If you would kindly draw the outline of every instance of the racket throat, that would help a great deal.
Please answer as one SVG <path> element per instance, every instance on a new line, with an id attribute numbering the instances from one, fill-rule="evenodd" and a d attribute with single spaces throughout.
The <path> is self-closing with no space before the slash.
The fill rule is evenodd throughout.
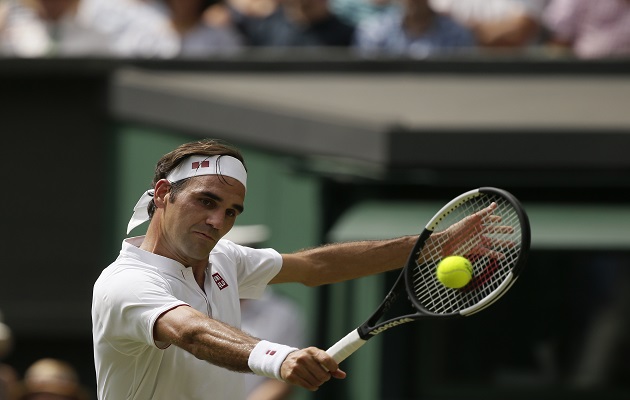
<path id="1" fill-rule="evenodd" d="M 359 334 L 362 339 L 367 340 L 372 337 L 377 335 L 389 329 L 409 322 L 413 322 L 415 319 L 408 317 L 402 317 L 397 319 L 391 320 L 381 324 L 375 327 L 370 327 L 362 326 L 357 329 Z"/>

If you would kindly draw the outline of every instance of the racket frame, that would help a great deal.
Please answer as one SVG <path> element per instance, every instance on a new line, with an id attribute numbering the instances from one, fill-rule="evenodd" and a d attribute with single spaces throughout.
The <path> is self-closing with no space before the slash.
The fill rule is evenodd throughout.
<path id="1" fill-rule="evenodd" d="M 505 294 L 516 280 L 525 264 L 530 247 L 531 239 L 529 220 L 520 201 L 510 193 L 502 189 L 491 187 L 482 187 L 465 192 L 453 199 L 439 210 L 426 225 L 409 255 L 406 265 L 401 273 L 405 276 L 406 288 L 409 300 L 417 311 L 416 319 L 428 316 L 447 318 L 472 315 L 488 307 Z M 453 313 L 434 313 L 425 309 L 415 296 L 413 270 L 416 265 L 417 256 L 429 238 L 444 218 L 471 198 L 483 195 L 492 196 L 498 196 L 506 200 L 516 212 L 521 231 L 521 249 L 518 259 L 505 279 L 498 287 L 476 304 Z"/>
<path id="2" fill-rule="evenodd" d="M 505 190 L 493 187 L 481 187 L 463 193 L 453 199 L 436 212 L 426 225 L 416 241 L 405 266 L 399 275 L 395 283 L 374 313 L 362 324 L 357 329 L 360 337 L 365 340 L 375 336 L 390 328 L 426 317 L 453 318 L 473 315 L 491 305 L 506 293 L 516 280 L 526 261 L 526 257 L 530 247 L 530 230 L 528 218 L 520 202 L 511 194 Z M 451 313 L 434 313 L 427 310 L 421 305 L 414 294 L 413 279 L 413 270 L 416 266 L 416 260 L 417 256 L 442 219 L 473 197 L 477 197 L 483 195 L 497 195 L 504 198 L 510 203 L 517 214 L 521 228 L 521 249 L 519 258 L 506 278 L 496 289 L 486 296 L 478 303 L 470 307 Z M 396 302 L 402 296 L 406 296 L 415 312 L 385 320 L 379 323 L 379 321 Z"/>
<path id="3" fill-rule="evenodd" d="M 489 307 L 506 293 L 517 279 L 525 264 L 530 246 L 530 228 L 528 218 L 520 202 L 507 191 L 493 187 L 481 187 L 461 194 L 449 202 L 438 211 L 425 226 L 410 253 L 406 264 L 393 285 L 379 306 L 366 321 L 326 351 L 339 363 L 359 348 L 371 338 L 391 328 L 427 317 L 445 318 L 454 318 L 470 316 Z M 498 287 L 476 304 L 458 311 L 449 313 L 434 313 L 425 309 L 416 298 L 413 283 L 413 270 L 416 266 L 416 260 L 420 251 L 441 221 L 445 217 L 472 197 L 493 194 L 498 195 L 506 199 L 516 211 L 521 230 L 521 248 L 518 259 L 510 272 L 504 280 Z M 378 322 L 398 300 L 402 296 L 406 296 L 409 301 L 408 305 L 413 309 L 413 313 L 401 315 Z"/>

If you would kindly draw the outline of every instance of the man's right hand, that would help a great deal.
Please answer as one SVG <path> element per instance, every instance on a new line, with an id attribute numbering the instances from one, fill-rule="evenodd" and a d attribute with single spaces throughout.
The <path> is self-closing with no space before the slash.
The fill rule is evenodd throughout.
<path id="1" fill-rule="evenodd" d="M 323 384 L 333 377 L 339 379 L 345 379 L 346 373 L 340 369 L 337 363 L 334 359 L 323 350 L 313 347 L 309 347 L 291 353 L 287 356 L 281 367 L 281 376 L 287 382 L 304 388 L 311 391 L 315 391 Z"/>

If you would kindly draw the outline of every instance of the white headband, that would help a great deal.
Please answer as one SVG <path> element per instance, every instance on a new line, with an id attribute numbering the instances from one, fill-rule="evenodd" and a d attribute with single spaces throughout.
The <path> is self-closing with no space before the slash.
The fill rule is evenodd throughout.
<path id="1" fill-rule="evenodd" d="M 237 159 L 231 156 L 224 155 L 220 156 L 207 156 L 193 155 L 181 161 L 179 165 L 170 172 L 166 178 L 169 182 L 173 183 L 185 179 L 196 176 L 209 175 L 218 175 L 231 177 L 239 181 L 246 187 L 247 173 L 243 164 Z M 127 234 L 134 228 L 146 221 L 150 219 L 147 208 L 154 195 L 154 189 L 149 189 L 140 198 L 134 208 L 134 212 L 129 222 L 127 230 Z"/>

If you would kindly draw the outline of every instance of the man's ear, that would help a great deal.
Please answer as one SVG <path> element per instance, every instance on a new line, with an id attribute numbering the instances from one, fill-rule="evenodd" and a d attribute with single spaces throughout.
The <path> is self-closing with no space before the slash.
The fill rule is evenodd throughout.
<path id="1" fill-rule="evenodd" d="M 166 203 L 166 196 L 170 193 L 171 183 L 166 179 L 160 179 L 155 185 L 154 191 L 154 195 L 153 199 L 155 204 L 158 208 L 164 207 Z"/>

